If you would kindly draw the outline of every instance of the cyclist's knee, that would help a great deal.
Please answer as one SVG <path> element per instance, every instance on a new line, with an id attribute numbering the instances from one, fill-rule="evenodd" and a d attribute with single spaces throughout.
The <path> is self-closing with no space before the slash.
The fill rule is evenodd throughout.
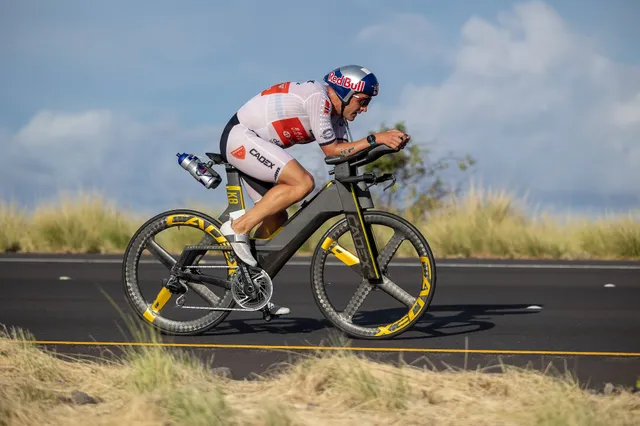
<path id="1" fill-rule="evenodd" d="M 291 187 L 291 193 L 297 202 L 302 199 L 312 192 L 315 186 L 315 182 L 313 178 L 307 171 L 299 174 L 296 180 L 291 181 L 287 184 Z"/>
<path id="2" fill-rule="evenodd" d="M 303 198 L 313 191 L 315 184 L 313 176 L 307 171 L 295 160 L 288 163 L 280 176 L 279 182 L 292 187 L 292 190 L 298 200 Z"/>
<path id="3" fill-rule="evenodd" d="M 305 172 L 299 183 L 301 198 L 305 197 L 312 192 L 315 187 L 315 181 L 313 177 L 309 172 Z"/>

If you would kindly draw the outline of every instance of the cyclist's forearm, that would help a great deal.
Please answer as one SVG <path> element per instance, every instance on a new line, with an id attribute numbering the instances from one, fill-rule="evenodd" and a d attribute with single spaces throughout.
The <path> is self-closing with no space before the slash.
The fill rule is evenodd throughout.
<path id="1" fill-rule="evenodd" d="M 349 156 L 354 154 L 365 149 L 370 146 L 369 142 L 364 138 L 363 139 L 353 142 L 338 143 L 335 147 L 335 151 L 333 155 L 340 155 Z"/>

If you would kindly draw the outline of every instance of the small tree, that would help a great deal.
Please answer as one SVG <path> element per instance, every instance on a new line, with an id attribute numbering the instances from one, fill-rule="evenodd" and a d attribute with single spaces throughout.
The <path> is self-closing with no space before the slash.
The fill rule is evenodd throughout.
<path id="1" fill-rule="evenodd" d="M 460 172 L 467 172 L 476 162 L 470 155 L 460 158 L 452 155 L 441 158 L 434 162 L 429 158 L 430 150 L 412 139 L 405 148 L 397 153 L 386 155 L 373 162 L 364 166 L 364 171 L 378 174 L 387 173 L 393 173 L 396 178 L 396 184 L 382 193 L 382 188 L 373 191 L 376 201 L 385 207 L 396 210 L 403 214 L 411 213 L 413 217 L 421 217 L 426 213 L 442 205 L 442 201 L 445 197 L 459 193 L 461 186 L 461 181 L 456 186 L 440 177 L 443 171 L 450 168 L 450 163 L 455 162 Z M 397 122 L 394 128 L 401 131 L 406 132 L 405 122 Z M 391 130 L 383 124 L 376 133 Z M 378 191 L 383 195 L 375 195 Z"/>

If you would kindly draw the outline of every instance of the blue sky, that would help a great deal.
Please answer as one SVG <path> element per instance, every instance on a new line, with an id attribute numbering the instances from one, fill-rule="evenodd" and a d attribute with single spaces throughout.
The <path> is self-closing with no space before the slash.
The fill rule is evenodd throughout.
<path id="1" fill-rule="evenodd" d="M 222 191 L 206 191 L 176 164 L 175 152 L 217 151 L 222 126 L 241 104 L 260 90 L 282 81 L 317 79 L 339 65 L 354 63 L 369 67 L 380 80 L 380 95 L 351 127 L 356 139 L 382 124 L 404 120 L 415 143 L 428 144 L 435 156 L 451 152 L 472 155 L 479 161 L 472 177 L 483 186 L 511 191 L 542 207 L 575 211 L 626 210 L 640 206 L 640 28 L 640 4 L 637 0 L 528 2 L 500 1 L 357 1 L 345 2 L 254 1 L 24 2 L 0 0 L 0 144 L 8 161 L 0 171 L 0 197 L 28 205 L 78 189 L 96 189 L 118 204 L 150 212 L 181 206 L 199 198 L 203 203 L 222 202 Z M 313 144 L 291 152 L 321 177 L 324 169 L 320 149 Z"/>

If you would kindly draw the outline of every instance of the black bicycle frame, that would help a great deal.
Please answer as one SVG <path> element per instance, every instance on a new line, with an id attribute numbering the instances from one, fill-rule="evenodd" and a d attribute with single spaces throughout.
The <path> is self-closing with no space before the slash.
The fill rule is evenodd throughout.
<path id="1" fill-rule="evenodd" d="M 369 188 L 363 183 L 350 183 L 348 178 L 357 176 L 357 166 L 344 162 L 334 168 L 335 179 L 328 183 L 310 199 L 302 203 L 301 208 L 284 223 L 281 228 L 274 233 L 267 239 L 251 239 L 260 265 L 272 279 L 312 234 L 330 218 L 345 214 L 357 253 L 363 277 L 374 283 L 381 283 L 382 275 L 377 261 L 378 253 L 370 226 L 364 222 L 362 211 L 374 207 Z M 228 208 L 217 218 L 223 223 L 229 219 L 229 213 L 244 209 L 244 197 L 241 184 L 242 173 L 229 164 L 226 163 Z"/>

